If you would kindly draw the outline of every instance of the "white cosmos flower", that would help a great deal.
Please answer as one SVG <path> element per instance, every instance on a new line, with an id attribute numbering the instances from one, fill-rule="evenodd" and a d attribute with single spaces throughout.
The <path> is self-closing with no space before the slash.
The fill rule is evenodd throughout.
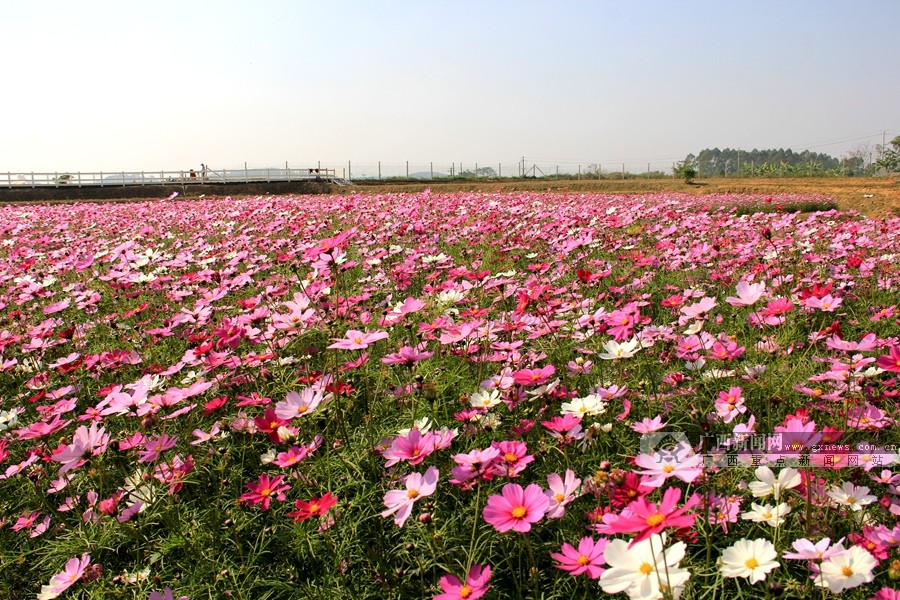
<path id="1" fill-rule="evenodd" d="M 621 343 L 611 340 L 603 343 L 603 347 L 606 352 L 599 354 L 599 358 L 607 360 L 613 360 L 633 357 L 640 349 L 640 342 L 636 337 L 632 339 Z"/>
<path id="2" fill-rule="evenodd" d="M 752 502 L 750 511 L 743 513 L 741 519 L 756 522 L 763 522 L 773 527 L 777 527 L 784 523 L 785 519 L 783 517 L 792 511 L 790 507 L 787 503 L 782 503 L 775 506 L 768 505 L 760 505 Z"/>
<path id="3" fill-rule="evenodd" d="M 750 482 L 748 486 L 752 492 L 754 497 L 765 497 L 773 493 L 776 501 L 780 499 L 781 491 L 787 489 L 791 489 L 800 485 L 802 479 L 798 470 L 789 467 L 784 468 L 778 473 L 777 480 L 773 471 L 768 466 L 761 466 L 756 469 L 755 474 L 759 481 Z"/>
<path id="4" fill-rule="evenodd" d="M 873 580 L 873 571 L 877 564 L 875 558 L 866 550 L 858 546 L 852 546 L 848 551 L 825 560 L 820 564 L 821 576 L 816 579 L 816 584 L 822 587 L 828 587 L 831 592 L 837 594 L 847 589 L 853 588 Z"/>
<path id="5" fill-rule="evenodd" d="M 838 504 L 849 507 L 853 511 L 861 511 L 863 506 L 870 504 L 878 498 L 869 494 L 870 489 L 865 486 L 855 486 L 852 482 L 846 481 L 839 487 L 833 484 L 827 495 Z"/>
<path id="6" fill-rule="evenodd" d="M 777 560 L 777 551 L 772 543 L 764 539 L 749 540 L 743 538 L 724 550 L 722 558 L 722 572 L 724 577 L 733 578 L 748 578 L 752 584 L 766 579 L 767 574 L 779 566 Z"/>
<path id="7" fill-rule="evenodd" d="M 501 397 L 499 391 L 496 389 L 480 389 L 470 396 L 470 405 L 475 408 L 484 409 L 489 409 L 495 406 L 501 402 Z"/>
<path id="8" fill-rule="evenodd" d="M 665 550 L 665 535 L 654 534 L 629 548 L 628 540 L 615 539 L 609 542 L 604 552 L 607 568 L 600 577 L 600 586 L 606 594 L 613 594 L 625 591 L 631 600 L 652 600 L 665 598 L 668 592 L 677 599 L 690 576 L 690 572 L 680 567 L 679 562 L 684 558 L 686 545 L 682 542 L 677 542 Z"/>
<path id="9" fill-rule="evenodd" d="M 572 414 L 579 417 L 583 417 L 587 415 L 594 416 L 602 414 L 606 411 L 606 402 L 603 401 L 599 395 L 592 394 L 579 398 L 575 398 L 570 402 L 562 403 L 560 407 L 562 414 Z"/>

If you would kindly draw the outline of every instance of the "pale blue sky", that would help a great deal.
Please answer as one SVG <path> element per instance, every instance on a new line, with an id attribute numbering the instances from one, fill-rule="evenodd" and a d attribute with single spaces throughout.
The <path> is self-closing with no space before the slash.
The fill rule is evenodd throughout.
<path id="1" fill-rule="evenodd" d="M 185 170 L 205 162 L 214 168 L 313 163 L 450 163 L 513 164 L 521 158 L 565 165 L 629 161 L 629 171 L 652 160 L 659 169 L 705 147 L 806 147 L 838 156 L 861 143 L 878 144 L 884 129 L 889 139 L 900 134 L 900 81 L 896 59 L 900 1 L 864 1 L 526 1 L 227 1 L 81 2 L 34 0 L 1 4 L 3 83 L 0 99 L 3 123 L 0 139 L 0 171 Z"/>

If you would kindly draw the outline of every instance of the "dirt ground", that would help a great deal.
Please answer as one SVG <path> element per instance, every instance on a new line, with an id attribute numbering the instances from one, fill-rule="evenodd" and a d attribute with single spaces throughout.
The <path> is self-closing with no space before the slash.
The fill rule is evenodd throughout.
<path id="1" fill-rule="evenodd" d="M 89 189 L 26 190 L 27 196 L 20 190 L 6 190 L 6 196 L 0 194 L 0 204 L 62 203 L 75 202 L 143 201 L 149 198 L 166 198 L 173 190 L 179 192 L 181 199 L 230 195 L 234 197 L 272 194 L 417 192 L 429 188 L 436 192 L 483 191 L 548 191 L 592 192 L 616 194 L 639 194 L 657 192 L 676 192 L 696 194 L 719 193 L 737 193 L 766 196 L 782 193 L 791 194 L 819 194 L 834 200 L 842 210 L 854 210 L 871 217 L 900 217 L 900 176 L 872 178 L 716 178 L 698 181 L 690 185 L 671 178 L 659 179 L 556 180 L 550 179 L 533 180 L 465 181 L 369 181 L 343 186 L 321 183 L 311 190 L 308 183 L 237 184 L 226 186 L 193 186 L 173 188 L 101 188 L 108 197 L 92 197 Z"/>
<path id="2" fill-rule="evenodd" d="M 690 185 L 671 179 L 580 180 L 536 180 L 429 183 L 371 182 L 355 185 L 351 189 L 362 192 L 410 192 L 429 188 L 436 192 L 463 191 L 548 191 L 593 192 L 623 194 L 657 192 L 679 192 L 696 194 L 719 193 L 757 194 L 764 196 L 783 193 L 790 194 L 819 194 L 835 200 L 842 210 L 854 210 L 872 217 L 900 217 L 900 176 L 872 178 L 764 178 L 752 179 L 736 178 L 699 180 Z"/>

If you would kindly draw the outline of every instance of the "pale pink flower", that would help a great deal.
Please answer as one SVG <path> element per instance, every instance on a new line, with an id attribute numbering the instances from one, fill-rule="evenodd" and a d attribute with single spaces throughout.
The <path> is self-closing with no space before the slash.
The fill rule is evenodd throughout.
<path id="1" fill-rule="evenodd" d="M 637 472 L 648 477 L 643 484 L 654 488 L 662 486 L 665 480 L 671 477 L 676 477 L 684 482 L 691 483 L 704 472 L 702 465 L 703 460 L 702 456 L 694 454 L 689 447 L 686 451 L 661 453 L 641 454 L 635 458 L 635 464 L 645 470 Z"/>
<path id="2" fill-rule="evenodd" d="M 330 349 L 340 349 L 351 350 L 364 349 L 369 347 L 369 345 L 379 340 L 388 338 L 389 334 L 385 331 L 364 332 L 356 330 L 348 330 L 345 338 L 331 338 L 335 343 L 327 347 Z"/>
<path id="3" fill-rule="evenodd" d="M 565 513 L 565 506 L 577 498 L 576 493 L 581 483 L 581 479 L 577 478 L 572 470 L 567 469 L 565 473 L 565 480 L 556 473 L 552 473 L 547 476 L 548 486 L 549 489 L 544 491 L 549 500 L 549 504 L 546 516 L 551 519 L 556 518 L 561 518 Z"/>
<path id="4" fill-rule="evenodd" d="M 78 557 L 72 557 L 66 564 L 63 571 L 56 574 L 50 580 L 49 585 L 42 586 L 41 591 L 38 595 L 38 600 L 49 600 L 58 596 L 70 587 L 82 577 L 90 562 L 90 556 L 87 552 Z"/>
<path id="5" fill-rule="evenodd" d="M 764 282 L 755 283 L 751 283 L 744 281 L 740 281 L 736 287 L 737 297 L 727 297 L 726 302 L 733 306 L 750 306 L 756 303 L 766 291 L 766 286 Z"/>
<path id="6" fill-rule="evenodd" d="M 401 528 L 410 515 L 414 503 L 419 499 L 430 495 L 434 493 L 439 476 L 439 470 L 434 467 L 429 467 L 424 476 L 418 473 L 408 475 L 405 482 L 406 490 L 389 490 L 384 497 L 384 504 L 388 509 L 380 513 L 383 518 L 393 514 L 395 522 Z"/>

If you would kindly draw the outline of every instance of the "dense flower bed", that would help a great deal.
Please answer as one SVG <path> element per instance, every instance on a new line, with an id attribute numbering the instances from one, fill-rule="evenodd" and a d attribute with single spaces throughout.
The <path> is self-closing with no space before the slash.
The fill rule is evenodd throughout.
<path id="1" fill-rule="evenodd" d="M 293 197 L 0 207 L 0 590 L 2 597 L 294 598 L 327 595 L 358 598 L 566 598 L 603 592 L 634 598 L 791 597 L 813 594 L 895 599 L 900 570 L 900 479 L 896 435 L 900 321 L 895 313 L 900 283 L 900 220 L 880 221 L 840 212 L 790 212 L 824 198 L 671 195 L 435 194 Z"/>

